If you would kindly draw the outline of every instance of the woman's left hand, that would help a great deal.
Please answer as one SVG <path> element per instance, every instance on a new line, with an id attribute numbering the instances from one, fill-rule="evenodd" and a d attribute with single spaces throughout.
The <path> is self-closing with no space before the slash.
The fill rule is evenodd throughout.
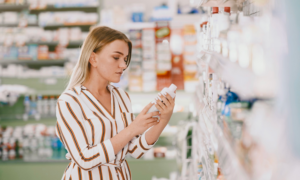
<path id="1" fill-rule="evenodd" d="M 159 96 L 161 99 L 156 100 L 156 104 L 155 105 L 156 107 L 160 112 L 161 113 L 160 120 L 165 121 L 169 121 L 172 115 L 175 104 L 175 98 L 173 99 L 167 92 L 165 96 L 164 97 L 161 93 Z"/>

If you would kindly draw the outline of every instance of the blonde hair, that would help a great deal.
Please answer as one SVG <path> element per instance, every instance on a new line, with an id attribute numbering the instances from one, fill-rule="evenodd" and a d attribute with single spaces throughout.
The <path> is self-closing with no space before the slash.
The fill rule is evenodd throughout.
<path id="1" fill-rule="evenodd" d="M 67 87 L 66 90 L 72 89 L 74 87 L 81 84 L 88 78 L 91 66 L 89 62 L 89 59 L 93 51 L 95 53 L 102 51 L 103 47 L 112 42 L 116 40 L 121 40 L 125 41 L 128 45 L 129 49 L 128 56 L 126 64 L 129 65 L 131 57 L 132 44 L 130 40 L 126 37 L 126 35 L 119 31 L 110 28 L 105 26 L 101 26 L 95 28 L 90 32 L 85 40 L 81 49 L 79 59 L 74 68 L 69 82 Z"/>

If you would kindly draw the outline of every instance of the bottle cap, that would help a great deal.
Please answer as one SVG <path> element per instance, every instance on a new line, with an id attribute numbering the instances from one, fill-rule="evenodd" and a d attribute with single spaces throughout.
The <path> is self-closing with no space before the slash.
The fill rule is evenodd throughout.
<path id="1" fill-rule="evenodd" d="M 177 86 L 173 84 L 171 84 L 169 88 L 170 91 L 173 92 L 177 89 Z"/>
<path id="2" fill-rule="evenodd" d="M 224 7 L 224 12 L 229 13 L 230 13 L 231 9 L 230 7 Z"/>
<path id="3" fill-rule="evenodd" d="M 219 7 L 212 7 L 212 14 L 218 14 L 219 12 Z"/>

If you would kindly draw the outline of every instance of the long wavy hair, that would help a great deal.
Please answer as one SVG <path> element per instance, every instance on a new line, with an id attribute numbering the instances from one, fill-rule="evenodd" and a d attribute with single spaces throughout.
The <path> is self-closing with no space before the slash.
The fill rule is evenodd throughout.
<path id="1" fill-rule="evenodd" d="M 67 90 L 68 90 L 76 86 L 81 84 L 86 80 L 89 78 L 90 71 L 91 65 L 89 62 L 90 57 L 92 53 L 92 52 L 96 53 L 101 51 L 105 46 L 112 42 L 116 40 L 121 40 L 128 44 L 129 49 L 128 56 L 128 60 L 126 63 L 128 68 L 128 66 L 131 58 L 132 44 L 125 34 L 121 32 L 105 26 L 99 26 L 101 27 L 96 27 L 90 31 L 81 48 L 79 59 L 74 69 L 73 70 L 70 80 L 66 89 Z"/>

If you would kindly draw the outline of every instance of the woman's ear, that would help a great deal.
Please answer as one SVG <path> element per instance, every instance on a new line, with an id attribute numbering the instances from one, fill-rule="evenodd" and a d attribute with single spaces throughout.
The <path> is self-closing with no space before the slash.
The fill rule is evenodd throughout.
<path id="1" fill-rule="evenodd" d="M 91 65 L 91 66 L 96 67 L 97 67 L 97 62 L 96 53 L 92 52 L 91 57 L 90 55 L 89 61 Z"/>

